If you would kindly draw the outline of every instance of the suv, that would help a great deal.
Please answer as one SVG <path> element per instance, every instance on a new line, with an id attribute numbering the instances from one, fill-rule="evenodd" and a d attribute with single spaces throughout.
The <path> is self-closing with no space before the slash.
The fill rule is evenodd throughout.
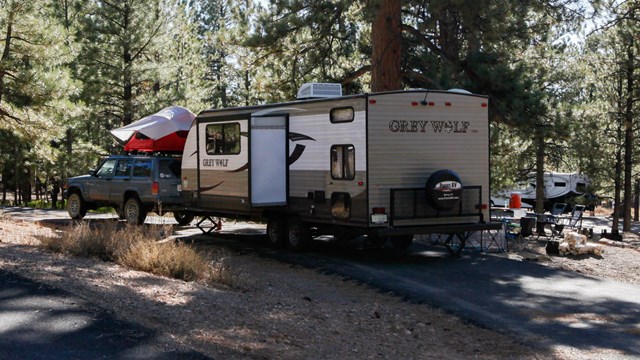
<path id="1" fill-rule="evenodd" d="M 182 207 L 181 190 L 181 162 L 179 158 L 169 157 L 114 155 L 102 160 L 96 170 L 91 170 L 88 175 L 68 178 L 65 195 L 68 200 L 67 205 L 67 210 L 72 219 L 82 219 L 88 210 L 106 206 L 114 208 L 121 219 L 125 219 L 129 224 L 142 224 L 145 220 L 147 213 L 151 211 L 161 214 L 165 212 L 173 212 L 175 218 L 181 226 L 191 222 L 195 216 L 179 211 Z"/>

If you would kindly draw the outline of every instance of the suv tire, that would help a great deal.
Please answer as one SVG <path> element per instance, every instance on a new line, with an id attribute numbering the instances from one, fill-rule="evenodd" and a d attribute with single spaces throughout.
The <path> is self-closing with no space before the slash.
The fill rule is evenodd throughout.
<path id="1" fill-rule="evenodd" d="M 75 192 L 69 196 L 67 203 L 67 211 L 72 219 L 82 219 L 86 215 L 87 211 L 87 204 L 79 193 Z"/>
<path id="2" fill-rule="evenodd" d="M 124 215 L 127 223 L 134 225 L 138 225 L 143 224 L 147 216 L 147 212 L 143 205 L 138 198 L 134 196 L 129 198 L 125 201 L 124 208 Z"/>

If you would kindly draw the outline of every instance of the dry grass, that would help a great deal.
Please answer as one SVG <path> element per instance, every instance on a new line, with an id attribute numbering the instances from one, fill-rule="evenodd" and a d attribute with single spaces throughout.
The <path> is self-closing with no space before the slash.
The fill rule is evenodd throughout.
<path id="1" fill-rule="evenodd" d="M 42 245 L 47 249 L 76 256 L 89 257 L 96 257 L 106 261 L 111 261 L 134 269 L 183 280 L 209 284 L 216 283 L 234 287 L 238 286 L 239 277 L 233 274 L 226 263 L 223 254 L 201 254 L 189 246 L 171 239 L 166 238 L 172 234 L 172 229 L 171 225 L 157 226 L 128 226 L 122 227 L 115 223 L 106 223 L 94 228 L 88 223 L 83 223 L 65 232 L 59 237 L 48 237 L 42 239 Z"/>

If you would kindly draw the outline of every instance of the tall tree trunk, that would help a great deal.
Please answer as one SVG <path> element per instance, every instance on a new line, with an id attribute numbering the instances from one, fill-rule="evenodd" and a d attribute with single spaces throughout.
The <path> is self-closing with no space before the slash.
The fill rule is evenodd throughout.
<path id="1" fill-rule="evenodd" d="M 624 145 L 625 149 L 624 158 L 624 215 L 623 232 L 629 232 L 631 228 L 632 187 L 633 149 L 633 142 L 634 138 L 633 131 L 633 111 L 634 77 L 634 54 L 633 50 L 634 42 L 632 37 L 627 50 L 627 70 L 626 68 L 627 84 L 625 115 L 624 121 L 625 133 L 625 141 Z"/>
<path id="2" fill-rule="evenodd" d="M 535 140 L 537 148 L 536 149 L 536 193 L 535 212 L 540 214 L 544 212 L 544 202 L 545 194 L 544 173 L 545 147 L 544 129 L 543 125 L 536 126 Z"/>
<path id="3" fill-rule="evenodd" d="M 123 98 L 123 114 L 122 121 L 123 125 L 129 125 L 133 120 L 133 102 L 132 87 L 133 89 L 132 80 L 132 59 L 130 39 L 126 39 L 124 42 L 123 55 L 123 91 L 124 89 Z M 131 10 L 128 3 L 124 3 L 123 33 L 128 35 L 129 30 Z"/>
<path id="4" fill-rule="evenodd" d="M 614 200 L 612 224 L 612 234 L 618 234 L 619 232 L 620 208 L 621 209 L 620 203 L 621 197 L 621 186 L 622 178 L 621 180 L 622 166 L 622 151 L 621 147 L 618 147 L 616 154 L 615 168 L 614 183 Z"/>
<path id="5" fill-rule="evenodd" d="M 379 0 L 376 16 L 372 28 L 372 41 L 373 45 L 372 56 L 372 72 L 371 87 L 373 92 L 397 90 L 402 89 L 401 68 L 401 44 L 402 38 L 401 15 L 401 6 L 402 2 L 399 0 Z"/>
<path id="6" fill-rule="evenodd" d="M 12 29 L 13 21 L 12 12 L 11 12 L 8 20 L 7 27 L 4 44 L 4 49 L 2 55 L 0 59 L 0 64 L 5 63 L 8 59 L 10 53 L 12 36 Z M 2 66 L 0 66 L 0 102 L 1 104 L 4 92 L 4 81 L 5 73 Z"/>

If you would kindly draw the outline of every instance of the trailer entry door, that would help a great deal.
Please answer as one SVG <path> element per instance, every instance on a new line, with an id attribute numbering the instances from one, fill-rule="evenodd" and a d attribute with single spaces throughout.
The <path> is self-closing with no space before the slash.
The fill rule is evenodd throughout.
<path id="1" fill-rule="evenodd" d="M 251 200 L 252 206 L 263 206 L 286 205 L 287 201 L 287 116 L 270 116 L 268 117 L 255 117 L 251 118 L 250 139 L 250 168 Z"/>

